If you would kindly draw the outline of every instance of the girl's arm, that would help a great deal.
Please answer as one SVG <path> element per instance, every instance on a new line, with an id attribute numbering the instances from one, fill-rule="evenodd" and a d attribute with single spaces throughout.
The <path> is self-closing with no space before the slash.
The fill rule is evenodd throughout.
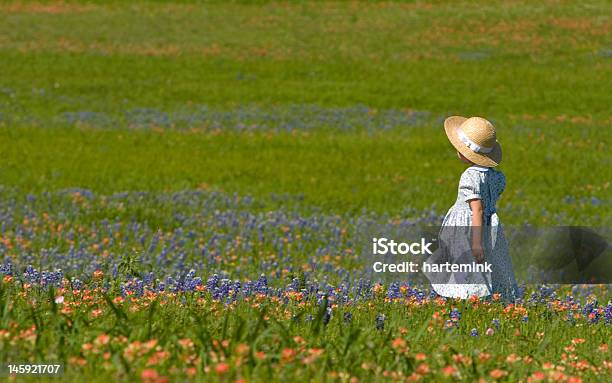
<path id="1" fill-rule="evenodd" d="M 483 205 L 481 199 L 475 199 L 468 201 L 472 213 L 472 251 L 473 255 L 477 262 L 482 262 L 484 259 L 484 252 L 482 244 L 482 235 L 483 213 Z"/>

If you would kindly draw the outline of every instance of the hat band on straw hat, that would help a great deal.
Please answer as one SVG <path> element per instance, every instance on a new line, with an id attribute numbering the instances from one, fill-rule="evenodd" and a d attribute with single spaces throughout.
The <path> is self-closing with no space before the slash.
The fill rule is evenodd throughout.
<path id="1" fill-rule="evenodd" d="M 461 142 L 462 142 L 469 148 L 473 151 L 477 153 L 490 153 L 493 149 L 493 147 L 487 147 L 481 146 L 476 143 L 466 136 L 463 131 L 459 128 L 457 128 L 457 136 Z"/>

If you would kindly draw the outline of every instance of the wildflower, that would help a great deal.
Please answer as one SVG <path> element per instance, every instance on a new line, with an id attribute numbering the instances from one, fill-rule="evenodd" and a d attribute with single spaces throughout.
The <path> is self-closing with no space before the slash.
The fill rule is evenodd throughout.
<path id="1" fill-rule="evenodd" d="M 473 328 L 470 333 L 470 336 L 475 337 L 479 336 L 478 330 L 475 328 Z"/>
<path id="2" fill-rule="evenodd" d="M 482 363 L 486 362 L 487 361 L 491 358 L 491 354 L 489 353 L 483 352 L 478 355 L 478 360 Z"/>
<path id="3" fill-rule="evenodd" d="M 55 297 L 55 300 L 54 300 L 56 304 L 63 304 L 64 302 L 64 296 L 59 296 Z"/>
<path id="4" fill-rule="evenodd" d="M 441 369 L 443 375 L 447 377 L 453 376 L 457 374 L 458 370 L 454 367 L 450 365 L 447 365 Z"/>
<path id="5" fill-rule="evenodd" d="M 488 328 L 485 332 L 486 337 L 487 336 L 491 336 L 494 335 L 495 332 L 492 328 Z"/>
<path id="6" fill-rule="evenodd" d="M 102 315 L 102 313 L 103 313 L 101 309 L 95 309 L 93 310 L 92 310 L 91 314 L 92 318 L 96 318 Z"/>
<path id="7" fill-rule="evenodd" d="M 189 367 L 187 368 L 186 368 L 185 372 L 187 376 L 191 377 L 195 376 L 197 372 L 197 368 L 195 367 Z"/>
<path id="8" fill-rule="evenodd" d="M 255 358 L 259 360 L 264 360 L 266 359 L 266 355 L 265 352 L 261 351 L 259 351 L 255 353 Z"/>
<path id="9" fill-rule="evenodd" d="M 281 355 L 281 359 L 285 362 L 290 362 L 294 359 L 296 355 L 296 351 L 294 349 L 288 348 L 286 348 L 282 350 Z"/>
<path id="10" fill-rule="evenodd" d="M 468 356 L 466 356 L 462 354 L 454 354 L 452 357 L 453 361 L 456 363 L 460 363 L 464 365 L 470 365 L 472 362 L 472 358 Z"/>
<path id="11" fill-rule="evenodd" d="M 457 322 L 461 319 L 461 315 L 460 311 L 456 308 L 453 308 L 450 313 L 450 317 L 453 322 Z"/>
<path id="12" fill-rule="evenodd" d="M 506 371 L 499 369 L 495 369 L 491 371 L 489 375 L 494 379 L 500 379 L 504 377 L 508 374 Z"/>
<path id="13" fill-rule="evenodd" d="M 161 376 L 153 369 L 146 369 L 142 371 L 141 376 L 141 380 L 146 383 L 167 383 L 168 379 L 165 377 Z"/>
<path id="14" fill-rule="evenodd" d="M 420 375 L 425 375 L 429 373 L 430 371 L 429 365 L 426 363 L 422 363 L 418 365 L 416 369 L 416 373 Z"/>
<path id="15" fill-rule="evenodd" d="M 250 348 L 247 344 L 241 343 L 237 345 L 235 349 L 237 355 L 242 356 L 248 355 Z"/>
<path id="16" fill-rule="evenodd" d="M 220 376 L 224 375 L 229 372 L 230 367 L 227 363 L 221 362 L 215 366 L 215 370 L 216 374 Z"/>
<path id="17" fill-rule="evenodd" d="M 575 345 L 577 344 L 581 344 L 585 342 L 585 339 L 581 338 L 573 338 L 571 342 L 571 343 Z"/>
<path id="18" fill-rule="evenodd" d="M 405 347 L 406 346 L 406 342 L 403 338 L 399 337 L 392 341 L 392 347 L 396 349 L 400 349 Z"/>
<path id="19" fill-rule="evenodd" d="M 101 280 L 103 278 L 104 274 L 104 272 L 100 270 L 95 270 L 93 274 L 93 279 L 96 280 Z"/>
<path id="20" fill-rule="evenodd" d="M 104 345 L 108 344 L 110 340 L 110 336 L 106 334 L 101 334 L 95 339 L 94 343 L 97 345 Z"/>
<path id="21" fill-rule="evenodd" d="M 149 358 L 147 362 L 147 366 L 156 365 L 160 363 L 164 360 L 170 356 L 170 353 L 166 351 L 157 351 Z"/>
<path id="22" fill-rule="evenodd" d="M 540 371 L 536 371 L 528 377 L 527 382 L 530 383 L 542 382 L 543 381 L 546 379 L 546 375 L 542 372 Z"/>
<path id="23" fill-rule="evenodd" d="M 184 339 L 180 339 L 178 342 L 181 347 L 182 348 L 186 350 L 190 350 L 194 347 L 194 343 L 191 339 L 187 338 L 182 338 Z"/>
<path id="24" fill-rule="evenodd" d="M 303 364 L 309 364 L 313 362 L 323 354 L 324 350 L 325 349 L 317 348 L 313 348 L 309 350 L 309 355 L 305 357 L 302 361 Z"/>
<path id="25" fill-rule="evenodd" d="M 419 361 L 423 361 L 427 358 L 426 354 L 422 353 L 417 353 L 415 356 L 415 360 Z"/>
<path id="26" fill-rule="evenodd" d="M 510 363 L 514 363 L 522 359 L 521 358 L 521 357 L 513 353 L 513 354 L 508 355 L 508 357 L 506 359 L 507 362 Z"/>
<path id="27" fill-rule="evenodd" d="M 499 319 L 494 319 L 493 318 L 492 323 L 498 330 L 500 327 L 500 323 Z"/>

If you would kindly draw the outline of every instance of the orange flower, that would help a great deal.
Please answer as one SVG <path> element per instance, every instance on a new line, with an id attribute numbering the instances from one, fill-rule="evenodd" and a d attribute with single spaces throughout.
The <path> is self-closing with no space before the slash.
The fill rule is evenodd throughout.
<path id="1" fill-rule="evenodd" d="M 495 369 L 491 371 L 489 375 L 494 379 L 498 379 L 502 378 L 508 374 L 506 371 L 499 369 Z"/>
<path id="2" fill-rule="evenodd" d="M 228 364 L 223 362 L 219 362 L 215 367 L 215 372 L 220 376 L 225 374 L 230 371 L 229 370 L 230 368 Z"/>
<path id="3" fill-rule="evenodd" d="M 250 349 L 250 348 L 247 344 L 241 343 L 235 347 L 235 351 L 237 355 L 243 356 L 248 354 Z"/>
<path id="4" fill-rule="evenodd" d="M 188 350 L 193 348 L 194 347 L 194 343 L 191 339 L 187 338 L 182 338 L 184 339 L 180 339 L 178 342 L 181 347 L 182 348 Z"/>
<path id="5" fill-rule="evenodd" d="M 102 315 L 102 313 L 103 313 L 101 309 L 95 309 L 91 311 L 92 318 L 96 318 Z"/>
<path id="6" fill-rule="evenodd" d="M 422 353 L 418 353 L 415 355 L 415 359 L 418 361 L 423 361 L 427 358 L 426 354 Z"/>
<path id="7" fill-rule="evenodd" d="M 521 357 L 513 353 L 514 354 L 510 354 L 506 359 L 507 362 L 510 363 L 514 363 L 522 359 L 521 358 Z"/>
<path id="8" fill-rule="evenodd" d="M 316 348 L 314 348 L 309 350 L 309 355 L 302 360 L 303 365 L 304 364 L 310 364 L 312 363 L 322 355 L 324 351 L 324 349 Z"/>
<path id="9" fill-rule="evenodd" d="M 398 337 L 392 341 L 392 347 L 397 350 L 398 349 L 402 349 L 406 347 L 406 341 L 402 338 Z"/>
<path id="10" fill-rule="evenodd" d="M 585 342 L 585 339 L 581 338 L 575 338 L 571 340 L 572 344 L 577 345 L 575 344 L 580 344 Z"/>
<path id="11" fill-rule="evenodd" d="M 188 367 L 185 372 L 187 376 L 192 377 L 196 375 L 197 371 L 196 367 Z"/>
<path id="12" fill-rule="evenodd" d="M 98 345 L 104 345 L 108 344 L 110 340 L 110 336 L 106 334 L 101 334 L 95 339 L 94 343 L 95 343 Z"/>
<path id="13" fill-rule="evenodd" d="M 420 375 L 424 375 L 429 373 L 430 371 L 430 369 L 427 363 L 421 363 L 416 369 L 416 373 Z"/>
<path id="14" fill-rule="evenodd" d="M 255 353 L 255 358 L 259 360 L 263 360 L 267 357 L 266 356 L 265 352 L 261 351 L 259 351 Z"/>
<path id="15" fill-rule="evenodd" d="M 444 376 L 449 377 L 454 375 L 457 374 L 458 370 L 454 367 L 450 365 L 446 365 L 448 366 L 443 367 L 441 371 Z"/>
<path id="16" fill-rule="evenodd" d="M 155 370 L 151 369 L 145 369 L 141 374 L 141 379 L 143 382 L 150 383 L 167 383 L 169 378 L 161 376 Z"/>
<path id="17" fill-rule="evenodd" d="M 153 369 L 146 369 L 142 371 L 141 375 L 141 379 L 144 380 L 156 379 L 158 376 L 158 372 Z"/>
<path id="18" fill-rule="evenodd" d="M 294 349 L 286 348 L 284 349 L 283 349 L 281 353 L 281 357 L 284 362 L 290 362 L 294 359 L 296 355 L 296 351 Z"/>
<path id="19" fill-rule="evenodd" d="M 164 360 L 170 355 L 169 352 L 165 351 L 159 351 L 155 353 L 148 359 L 147 364 L 148 366 L 155 365 L 159 364 L 160 363 Z"/>
<path id="20" fill-rule="evenodd" d="M 532 375 L 528 377 L 527 381 L 528 383 L 532 383 L 544 381 L 544 380 L 546 377 L 546 376 L 543 372 L 539 371 L 537 371 L 532 374 Z"/>
<path id="21" fill-rule="evenodd" d="M 492 354 L 483 352 L 478 355 L 478 359 L 480 362 L 484 362 L 488 361 L 491 357 L 491 355 Z"/>

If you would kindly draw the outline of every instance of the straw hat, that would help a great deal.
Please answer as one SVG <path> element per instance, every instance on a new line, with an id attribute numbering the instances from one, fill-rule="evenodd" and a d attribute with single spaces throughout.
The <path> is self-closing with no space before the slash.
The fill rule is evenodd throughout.
<path id="1" fill-rule="evenodd" d="M 475 164 L 486 167 L 495 167 L 501 162 L 502 156 L 502 152 L 500 144 L 496 141 L 496 134 L 494 126 L 486 119 L 479 117 L 472 117 L 468 118 L 459 116 L 450 116 L 444 122 L 444 128 L 449 140 L 459 153 Z"/>

